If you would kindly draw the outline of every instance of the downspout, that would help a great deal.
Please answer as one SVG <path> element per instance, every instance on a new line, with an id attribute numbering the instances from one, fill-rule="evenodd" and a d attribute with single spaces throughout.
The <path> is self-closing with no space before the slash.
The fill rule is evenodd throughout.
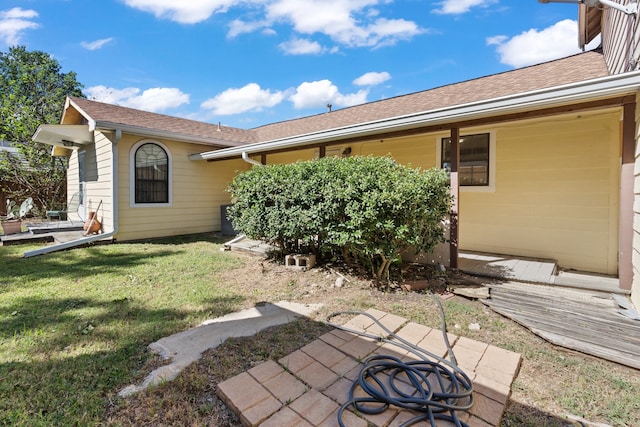
<path id="1" fill-rule="evenodd" d="M 260 166 L 264 166 L 265 165 L 261 163 L 252 159 L 248 156 L 247 152 L 243 151 L 242 154 L 242 159 L 246 162 L 251 164 Z"/>
<path id="2" fill-rule="evenodd" d="M 22 257 L 27 258 L 67 249 L 105 239 L 115 236 L 118 231 L 118 186 L 115 181 L 118 175 L 118 144 L 122 136 L 121 130 L 115 129 L 115 138 L 112 144 L 112 204 L 113 226 L 112 231 L 102 234 L 84 237 L 79 239 L 53 245 L 30 251 L 24 253 Z"/>

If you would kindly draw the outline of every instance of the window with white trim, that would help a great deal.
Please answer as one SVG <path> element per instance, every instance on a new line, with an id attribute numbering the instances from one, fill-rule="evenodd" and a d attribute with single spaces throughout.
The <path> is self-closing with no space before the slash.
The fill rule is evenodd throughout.
<path id="1" fill-rule="evenodd" d="M 460 154 L 458 174 L 460 186 L 464 187 L 468 190 L 472 189 L 476 189 L 476 191 L 493 190 L 495 185 L 495 140 L 493 132 L 460 136 Z M 438 148 L 439 166 L 450 171 L 451 167 L 451 138 L 445 137 L 440 139 L 440 143 Z"/>
<path id="2" fill-rule="evenodd" d="M 132 205 L 147 205 L 151 206 L 166 205 L 170 203 L 171 181 L 171 158 L 168 150 L 159 143 L 152 141 L 141 141 L 132 148 L 131 165 L 132 189 L 131 187 L 132 195 L 131 199 Z"/>

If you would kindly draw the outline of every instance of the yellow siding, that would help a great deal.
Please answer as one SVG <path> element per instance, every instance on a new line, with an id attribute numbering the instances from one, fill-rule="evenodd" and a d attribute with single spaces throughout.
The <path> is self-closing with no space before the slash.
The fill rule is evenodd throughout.
<path id="1" fill-rule="evenodd" d="M 460 195 L 460 249 L 465 250 L 554 259 L 561 267 L 607 274 L 617 274 L 620 140 L 620 111 L 585 114 L 581 117 L 567 116 L 554 119 L 516 122 L 489 128 L 461 129 L 461 135 L 495 131 L 496 145 L 496 182 L 494 191 L 472 192 L 462 188 Z M 449 136 L 448 131 L 409 137 L 370 141 L 351 145 L 351 155 L 380 156 L 391 154 L 397 162 L 425 169 L 435 167 L 439 138 Z M 268 156 L 268 163 L 297 161 L 305 158 L 305 151 Z"/>
<path id="2" fill-rule="evenodd" d="M 102 223 L 102 232 L 109 232 L 113 230 L 113 223 L 112 184 L 113 178 L 112 169 L 113 165 L 112 158 L 112 143 L 110 139 L 111 135 L 95 132 L 95 144 L 87 149 L 86 160 L 87 175 L 86 194 L 86 203 L 88 212 L 97 211 L 97 219 Z M 100 205 L 99 212 L 97 210 Z"/>
<path id="3" fill-rule="evenodd" d="M 269 154 L 267 157 L 267 164 L 283 164 L 294 163 L 298 161 L 302 161 L 311 160 L 317 157 L 315 155 L 315 150 L 311 149 L 305 150 L 295 150 L 297 151 Z M 260 161 L 260 157 L 254 157 L 254 160 Z"/>
<path id="4" fill-rule="evenodd" d="M 230 198 L 226 188 L 238 170 L 246 170 L 249 165 L 241 160 L 208 163 L 188 160 L 189 155 L 198 152 L 206 151 L 209 147 L 164 140 L 157 140 L 170 150 L 172 161 L 172 206 L 139 207 L 130 205 L 130 171 L 129 167 L 131 147 L 141 139 L 131 136 L 125 136 L 119 144 L 119 231 L 117 235 L 118 240 L 134 240 L 165 236 L 217 231 L 221 230 L 220 206 L 229 203 Z"/>
<path id="5" fill-rule="evenodd" d="M 69 159 L 69 163 L 67 171 L 67 201 L 71 198 L 74 193 L 78 192 L 80 188 L 78 170 L 78 150 L 73 150 L 71 155 Z M 72 213 L 68 214 L 68 220 L 81 220 L 78 216 Z"/>
<path id="6" fill-rule="evenodd" d="M 436 137 L 433 135 L 420 135 L 410 137 L 387 139 L 371 141 L 353 146 L 352 154 L 367 156 L 371 155 L 376 156 L 385 156 L 391 154 L 396 161 L 402 164 L 418 168 L 425 169 L 436 167 L 436 161 L 435 157 L 436 149 Z"/>
<path id="7" fill-rule="evenodd" d="M 460 248 L 469 250 L 556 259 L 560 266 L 586 271 L 611 274 L 617 274 L 619 174 L 620 114 L 616 113 L 582 118 L 577 120 L 515 125 L 496 129 L 496 191 L 487 193 L 460 192 Z"/>
<path id="8" fill-rule="evenodd" d="M 460 249 L 466 250 L 555 259 L 561 267 L 608 274 L 617 274 L 619 174 L 620 112 L 589 114 L 579 118 L 566 116 L 555 120 L 520 122 L 488 128 L 462 129 L 462 134 L 496 131 L 496 191 L 480 192 L 467 191 L 463 186 L 460 195 Z M 436 152 L 439 139 L 449 133 L 435 133 L 410 137 L 371 141 L 350 145 L 353 155 L 391 155 L 400 163 L 425 169 L 436 166 Z"/>
<path id="9" fill-rule="evenodd" d="M 112 198 L 112 147 L 108 136 L 96 131 L 95 136 L 95 144 L 87 145 L 78 150 L 73 150 L 69 160 L 69 166 L 67 172 L 67 190 L 68 198 L 80 190 L 78 159 L 78 151 L 85 151 L 86 187 L 85 201 L 87 212 L 96 211 L 101 200 L 103 202 L 98 213 L 98 219 L 103 225 L 102 232 L 109 232 L 113 230 Z M 76 221 L 81 219 L 77 214 L 70 214 L 68 218 Z"/>

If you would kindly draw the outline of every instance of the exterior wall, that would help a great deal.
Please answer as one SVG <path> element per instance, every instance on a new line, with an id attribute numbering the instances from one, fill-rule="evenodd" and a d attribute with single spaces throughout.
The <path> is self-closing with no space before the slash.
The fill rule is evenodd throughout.
<path id="1" fill-rule="evenodd" d="M 492 193 L 471 193 L 461 190 L 460 203 L 460 248 L 470 250 L 555 259 L 561 267 L 600 273 L 617 274 L 620 133 L 620 112 L 601 115 L 583 116 L 576 120 L 566 116 L 565 120 L 514 124 L 497 130 L 496 157 L 496 190 Z"/>
<path id="2" fill-rule="evenodd" d="M 79 181 L 78 162 L 78 150 L 73 150 L 70 157 L 67 172 L 67 201 L 71 198 L 73 194 L 79 191 L 80 187 Z M 80 217 L 74 213 L 68 213 L 68 219 L 71 220 L 79 221 Z"/>
<path id="3" fill-rule="evenodd" d="M 639 48 L 640 34 L 638 30 L 639 21 L 632 16 L 623 13 L 607 7 L 603 10 L 602 23 L 602 43 L 603 51 L 607 65 L 611 74 L 616 74 L 639 69 L 640 47 Z"/>
<path id="4" fill-rule="evenodd" d="M 436 154 L 437 139 L 436 135 L 419 135 L 410 137 L 378 140 L 360 144 L 352 149 L 352 154 L 368 156 L 368 155 L 381 156 L 391 155 L 397 162 L 414 167 L 425 169 L 436 167 Z M 443 134 L 442 136 L 448 136 Z"/>
<path id="5" fill-rule="evenodd" d="M 299 161 L 311 160 L 315 158 L 315 151 L 307 149 L 308 150 L 298 150 L 290 152 L 286 152 L 271 154 L 267 155 L 267 164 L 282 164 L 293 163 Z M 259 161 L 260 161 L 260 158 L 254 156 L 253 159 Z"/>
<path id="6" fill-rule="evenodd" d="M 489 128 L 461 129 L 461 135 L 493 131 L 496 135 L 496 182 L 494 191 L 472 191 L 462 186 L 460 194 L 459 241 L 461 250 L 475 251 L 553 259 L 562 267 L 598 273 L 617 275 L 619 182 L 620 166 L 620 110 L 616 109 L 598 113 L 587 113 L 576 119 L 574 114 L 554 119 L 516 122 Z M 352 155 L 391 155 L 400 163 L 425 169 L 435 167 L 440 138 L 449 136 L 448 132 L 374 141 L 352 145 Z"/>
<path id="7" fill-rule="evenodd" d="M 86 153 L 86 192 L 85 201 L 88 213 L 93 211 L 97 211 L 97 219 L 102 223 L 102 232 L 109 232 L 113 230 L 113 170 L 112 142 L 109 138 L 113 135 L 96 132 L 95 137 L 95 144 Z"/>
<path id="8" fill-rule="evenodd" d="M 157 140 L 170 151 L 172 162 L 172 197 L 170 206 L 132 206 L 130 202 L 131 191 L 130 162 L 131 150 L 135 143 L 143 139 L 135 136 L 125 135 L 120 142 L 118 152 L 119 230 L 116 237 L 122 241 L 143 239 L 166 236 L 218 231 L 221 229 L 220 206 L 229 203 L 229 194 L 225 191 L 237 170 L 246 170 L 250 165 L 241 160 L 208 163 L 188 160 L 188 155 L 210 149 L 208 146 L 200 146 L 161 139 Z"/>
<path id="9" fill-rule="evenodd" d="M 565 116 L 553 119 L 517 122 L 489 128 L 460 130 L 462 135 L 487 131 L 496 132 L 496 190 L 485 192 L 472 192 L 462 188 L 460 198 L 460 249 L 554 259 L 563 267 L 609 274 L 617 274 L 619 182 L 620 164 L 620 110 L 613 109 L 605 112 Z M 252 167 L 242 160 L 200 162 L 188 160 L 188 155 L 209 148 L 167 140 L 157 140 L 172 153 L 172 200 L 169 206 L 131 206 L 130 156 L 132 147 L 143 138 L 125 135 L 118 144 L 119 222 L 118 240 L 134 240 L 165 236 L 217 231 L 221 229 L 220 206 L 230 202 L 226 188 L 237 172 Z M 391 155 L 401 163 L 422 168 L 435 167 L 440 137 L 448 136 L 448 132 L 350 144 L 351 155 Z M 113 219 L 110 215 L 111 145 L 107 135 L 97 134 L 93 162 L 87 148 L 88 200 L 93 208 L 102 199 L 104 209 L 101 217 L 106 231 L 110 230 Z M 315 157 L 315 150 L 301 150 L 296 152 L 272 154 L 267 157 L 267 164 L 298 161 Z M 73 152 L 68 182 L 70 191 L 77 191 L 77 153 Z M 636 213 L 635 260 L 640 257 L 640 209 Z M 640 195 L 640 159 L 636 185 Z"/>
<path id="10" fill-rule="evenodd" d="M 85 173 L 86 179 L 85 210 L 84 215 L 86 219 L 88 212 L 97 210 L 100 201 L 102 201 L 98 215 L 98 220 L 102 223 L 102 232 L 110 232 L 113 228 L 112 199 L 112 145 L 108 135 L 96 131 L 95 136 L 95 144 L 84 146 L 77 150 L 73 150 L 69 160 L 69 164 L 67 172 L 67 195 L 69 200 L 74 193 L 80 190 L 78 157 L 78 153 L 83 151 L 85 155 Z M 69 213 L 69 219 L 77 221 L 82 218 L 74 213 Z"/>

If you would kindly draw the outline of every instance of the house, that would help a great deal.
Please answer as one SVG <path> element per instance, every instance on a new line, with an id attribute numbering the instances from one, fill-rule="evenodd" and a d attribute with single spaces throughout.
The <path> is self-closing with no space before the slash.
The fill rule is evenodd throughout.
<path id="1" fill-rule="evenodd" d="M 68 194 L 82 193 L 81 216 L 100 207 L 98 214 L 104 233 L 69 245 L 96 239 L 131 240 L 221 230 L 221 207 L 230 201 L 225 189 L 236 173 L 257 164 L 269 164 L 305 160 L 330 155 L 391 155 L 399 162 L 423 168 L 447 167 L 451 170 L 452 190 L 456 198 L 452 219 L 451 265 L 456 266 L 457 250 L 463 250 L 553 259 L 563 268 L 618 276 L 621 290 L 630 291 L 635 305 L 640 307 L 640 213 L 634 204 L 640 206 L 640 160 L 637 155 L 639 72 L 634 49 L 639 44 L 625 36 L 630 27 L 635 35 L 636 19 L 617 12 L 579 5 L 581 45 L 602 33 L 603 48 L 550 62 L 392 98 L 246 130 L 176 118 L 77 98 L 67 98 L 60 125 L 41 125 L 32 139 L 53 145 L 55 155 L 69 155 Z M 610 31 L 606 23 L 615 21 L 616 31 Z M 28 255 L 54 250 L 46 248 Z M 634 25 L 619 25 L 618 19 Z"/>

